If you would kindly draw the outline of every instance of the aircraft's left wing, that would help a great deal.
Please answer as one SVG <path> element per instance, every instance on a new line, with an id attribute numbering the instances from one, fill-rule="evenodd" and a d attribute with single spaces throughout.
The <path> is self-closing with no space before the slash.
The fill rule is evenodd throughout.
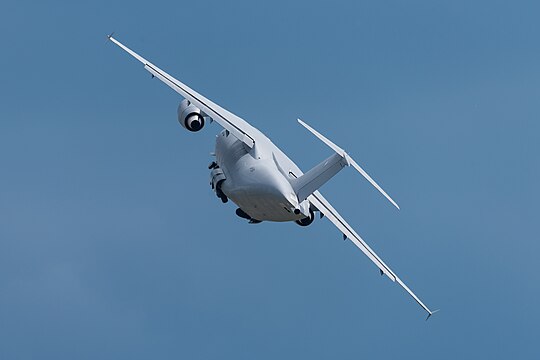
<path id="1" fill-rule="evenodd" d="M 424 310 L 428 312 L 428 318 L 434 313 L 405 285 L 402 281 L 378 256 L 353 229 L 340 215 L 326 199 L 321 195 L 319 191 L 316 191 L 308 197 L 309 202 L 312 204 L 324 215 L 343 233 L 344 237 L 349 239 L 371 260 L 375 263 L 382 273 L 388 276 L 392 281 L 396 282 L 405 289 Z"/>
<path id="2" fill-rule="evenodd" d="M 235 115 L 206 98 L 189 87 L 180 81 L 176 79 L 124 45 L 110 35 L 109 34 L 108 39 L 117 45 L 145 65 L 143 67 L 155 77 L 159 79 L 196 106 L 236 137 L 243 142 L 252 149 L 256 140 L 258 131 L 243 119 Z"/>

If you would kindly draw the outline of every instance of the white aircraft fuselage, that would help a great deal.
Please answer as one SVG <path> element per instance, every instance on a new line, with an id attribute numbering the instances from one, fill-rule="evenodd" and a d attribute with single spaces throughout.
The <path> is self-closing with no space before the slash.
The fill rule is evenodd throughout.
<path id="1" fill-rule="evenodd" d="M 227 130 L 223 130 L 216 137 L 216 145 L 215 152 L 217 166 L 222 169 L 226 178 L 222 183 L 221 190 L 224 194 L 252 218 L 261 221 L 274 221 L 279 222 L 296 221 L 310 216 L 309 202 L 305 200 L 300 204 L 296 193 L 287 177 L 291 179 L 302 174 L 297 165 L 291 160 L 266 137 L 266 141 L 258 141 L 256 145 L 250 149 L 242 142 L 230 134 Z"/>

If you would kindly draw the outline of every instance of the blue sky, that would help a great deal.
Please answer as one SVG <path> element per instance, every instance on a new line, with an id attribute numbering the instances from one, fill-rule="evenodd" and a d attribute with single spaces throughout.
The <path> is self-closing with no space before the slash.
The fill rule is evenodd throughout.
<path id="1" fill-rule="evenodd" d="M 142 359 L 409 358 L 428 359 L 537 357 L 540 285 L 537 260 L 540 249 L 538 238 L 540 91 L 539 5 L 532 1 L 473 1 L 227 2 L 123 2 L 95 1 L 90 4 L 57 1 L 39 2 L 6 0 L 0 12 L 1 65 L 0 110 L 0 359 Z M 222 205 L 207 185 L 216 124 L 192 135 L 175 121 L 179 96 L 145 72 L 139 64 L 104 39 L 111 30 L 123 42 L 202 93 L 261 129 L 305 170 L 329 155 L 329 150 L 295 122 L 299 116 L 351 153 L 402 207 L 398 212 L 354 171 L 343 171 L 321 191 L 404 281 L 431 307 L 443 310 L 426 324 L 423 311 L 396 285 L 379 276 L 376 267 L 325 219 L 303 229 L 293 224 L 262 223 L 253 227 L 234 215 L 234 204 Z"/>

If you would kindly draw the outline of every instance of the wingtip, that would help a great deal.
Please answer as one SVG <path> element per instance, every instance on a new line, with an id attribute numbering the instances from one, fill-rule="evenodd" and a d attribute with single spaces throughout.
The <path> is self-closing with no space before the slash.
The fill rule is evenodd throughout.
<path id="1" fill-rule="evenodd" d="M 429 316 L 427 316 L 425 321 L 428 321 L 431 316 L 440 311 L 440 309 L 436 309 L 438 310 L 430 311 L 428 315 Z"/>

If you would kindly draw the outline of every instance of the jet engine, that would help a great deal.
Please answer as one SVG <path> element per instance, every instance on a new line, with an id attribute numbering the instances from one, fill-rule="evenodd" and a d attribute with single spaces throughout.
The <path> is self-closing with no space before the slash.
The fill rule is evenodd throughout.
<path id="1" fill-rule="evenodd" d="M 201 130 L 204 126 L 204 113 L 198 108 L 192 104 L 186 99 L 181 101 L 177 112 L 178 116 L 178 120 L 181 125 L 188 130 L 194 132 Z"/>

